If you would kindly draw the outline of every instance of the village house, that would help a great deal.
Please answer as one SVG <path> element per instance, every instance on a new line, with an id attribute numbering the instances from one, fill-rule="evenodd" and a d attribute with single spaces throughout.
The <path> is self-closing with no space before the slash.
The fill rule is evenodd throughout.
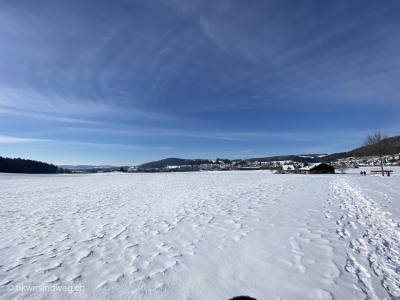
<path id="1" fill-rule="evenodd" d="M 284 173 L 297 173 L 297 170 L 295 166 L 293 165 L 287 164 L 289 165 L 283 164 L 285 165 L 281 165 L 281 172 Z"/>
<path id="2" fill-rule="evenodd" d="M 300 168 L 300 173 L 305 174 L 333 174 L 335 173 L 335 169 L 333 166 L 323 163 L 317 163 L 306 167 Z"/>

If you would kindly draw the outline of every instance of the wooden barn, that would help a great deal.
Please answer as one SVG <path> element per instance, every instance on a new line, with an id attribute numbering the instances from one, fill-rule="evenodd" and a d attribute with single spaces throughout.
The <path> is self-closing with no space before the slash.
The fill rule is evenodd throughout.
<path id="1" fill-rule="evenodd" d="M 300 168 L 300 172 L 303 174 L 334 174 L 335 172 L 335 168 L 332 166 L 328 164 L 322 163 L 317 163 L 306 167 Z"/>

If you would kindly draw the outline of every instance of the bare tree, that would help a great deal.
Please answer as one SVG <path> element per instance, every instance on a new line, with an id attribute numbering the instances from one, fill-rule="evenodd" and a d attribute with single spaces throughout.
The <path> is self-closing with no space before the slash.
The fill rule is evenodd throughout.
<path id="1" fill-rule="evenodd" d="M 342 163 L 338 165 L 337 168 L 341 174 L 345 174 L 348 169 L 347 165 L 344 163 Z"/>
<path id="2" fill-rule="evenodd" d="M 376 133 L 371 134 L 367 134 L 363 145 L 370 154 L 379 156 L 381 169 L 382 173 L 382 176 L 384 176 L 383 161 L 383 155 L 386 154 L 393 154 L 389 152 L 394 150 L 393 144 L 386 134 L 379 131 L 374 132 Z"/>

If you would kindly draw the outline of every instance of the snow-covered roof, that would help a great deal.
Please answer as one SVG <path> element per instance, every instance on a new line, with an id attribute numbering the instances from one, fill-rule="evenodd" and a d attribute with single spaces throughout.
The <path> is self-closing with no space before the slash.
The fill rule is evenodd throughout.
<path id="1" fill-rule="evenodd" d="M 168 169 L 175 169 L 179 168 L 179 166 L 167 166 Z"/>
<path id="2" fill-rule="evenodd" d="M 291 170 L 295 170 L 295 169 L 294 165 L 282 165 L 281 168 L 282 166 L 282 170 L 286 171 Z"/>
<path id="3" fill-rule="evenodd" d="M 300 170 L 310 170 L 322 164 L 323 163 L 317 163 L 310 165 L 306 167 L 300 168 Z"/>

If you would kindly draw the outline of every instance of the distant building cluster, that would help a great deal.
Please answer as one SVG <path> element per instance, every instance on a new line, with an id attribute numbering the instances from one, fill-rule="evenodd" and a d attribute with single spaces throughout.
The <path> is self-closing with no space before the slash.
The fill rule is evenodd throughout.
<path id="1" fill-rule="evenodd" d="M 121 171 L 131 173 L 145 173 L 168 172 L 186 172 L 209 171 L 239 171 L 262 170 L 269 170 L 278 174 L 326 174 L 335 173 L 335 169 L 348 168 L 356 168 L 366 166 L 380 166 L 380 160 L 378 156 L 366 156 L 364 157 L 353 157 L 343 158 L 328 162 L 311 163 L 303 162 L 297 162 L 292 160 L 274 161 L 235 160 L 228 163 L 226 162 L 230 160 L 210 160 L 209 163 L 189 165 L 176 165 L 166 166 L 162 168 L 152 168 L 144 169 L 139 166 L 127 167 L 119 167 L 83 169 L 70 170 L 61 168 L 58 173 L 93 173 L 114 172 Z M 400 166 L 400 154 L 388 155 L 383 156 L 383 162 L 384 166 Z M 325 154 L 317 157 L 322 160 Z"/>
<path id="2" fill-rule="evenodd" d="M 333 165 L 345 165 L 348 167 L 374 166 L 379 166 L 380 164 L 380 160 L 378 156 L 366 156 L 364 157 L 351 157 L 335 160 L 337 161 L 332 162 Z M 400 166 L 400 152 L 399 154 L 391 155 L 386 155 L 382 157 L 384 166 Z"/>
<path id="3" fill-rule="evenodd" d="M 265 162 L 253 161 L 237 160 L 229 163 L 225 163 L 222 161 L 213 161 L 213 163 L 194 165 L 168 166 L 161 168 L 140 169 L 140 167 L 130 167 L 126 172 L 136 172 L 134 173 L 143 172 L 184 172 L 207 171 L 240 171 L 263 170 L 270 170 L 277 173 L 334 173 L 334 168 L 323 163 L 315 164 L 300 163 L 289 160 L 290 161 L 275 161 Z M 324 170 L 322 170 L 322 166 L 326 166 Z"/>

